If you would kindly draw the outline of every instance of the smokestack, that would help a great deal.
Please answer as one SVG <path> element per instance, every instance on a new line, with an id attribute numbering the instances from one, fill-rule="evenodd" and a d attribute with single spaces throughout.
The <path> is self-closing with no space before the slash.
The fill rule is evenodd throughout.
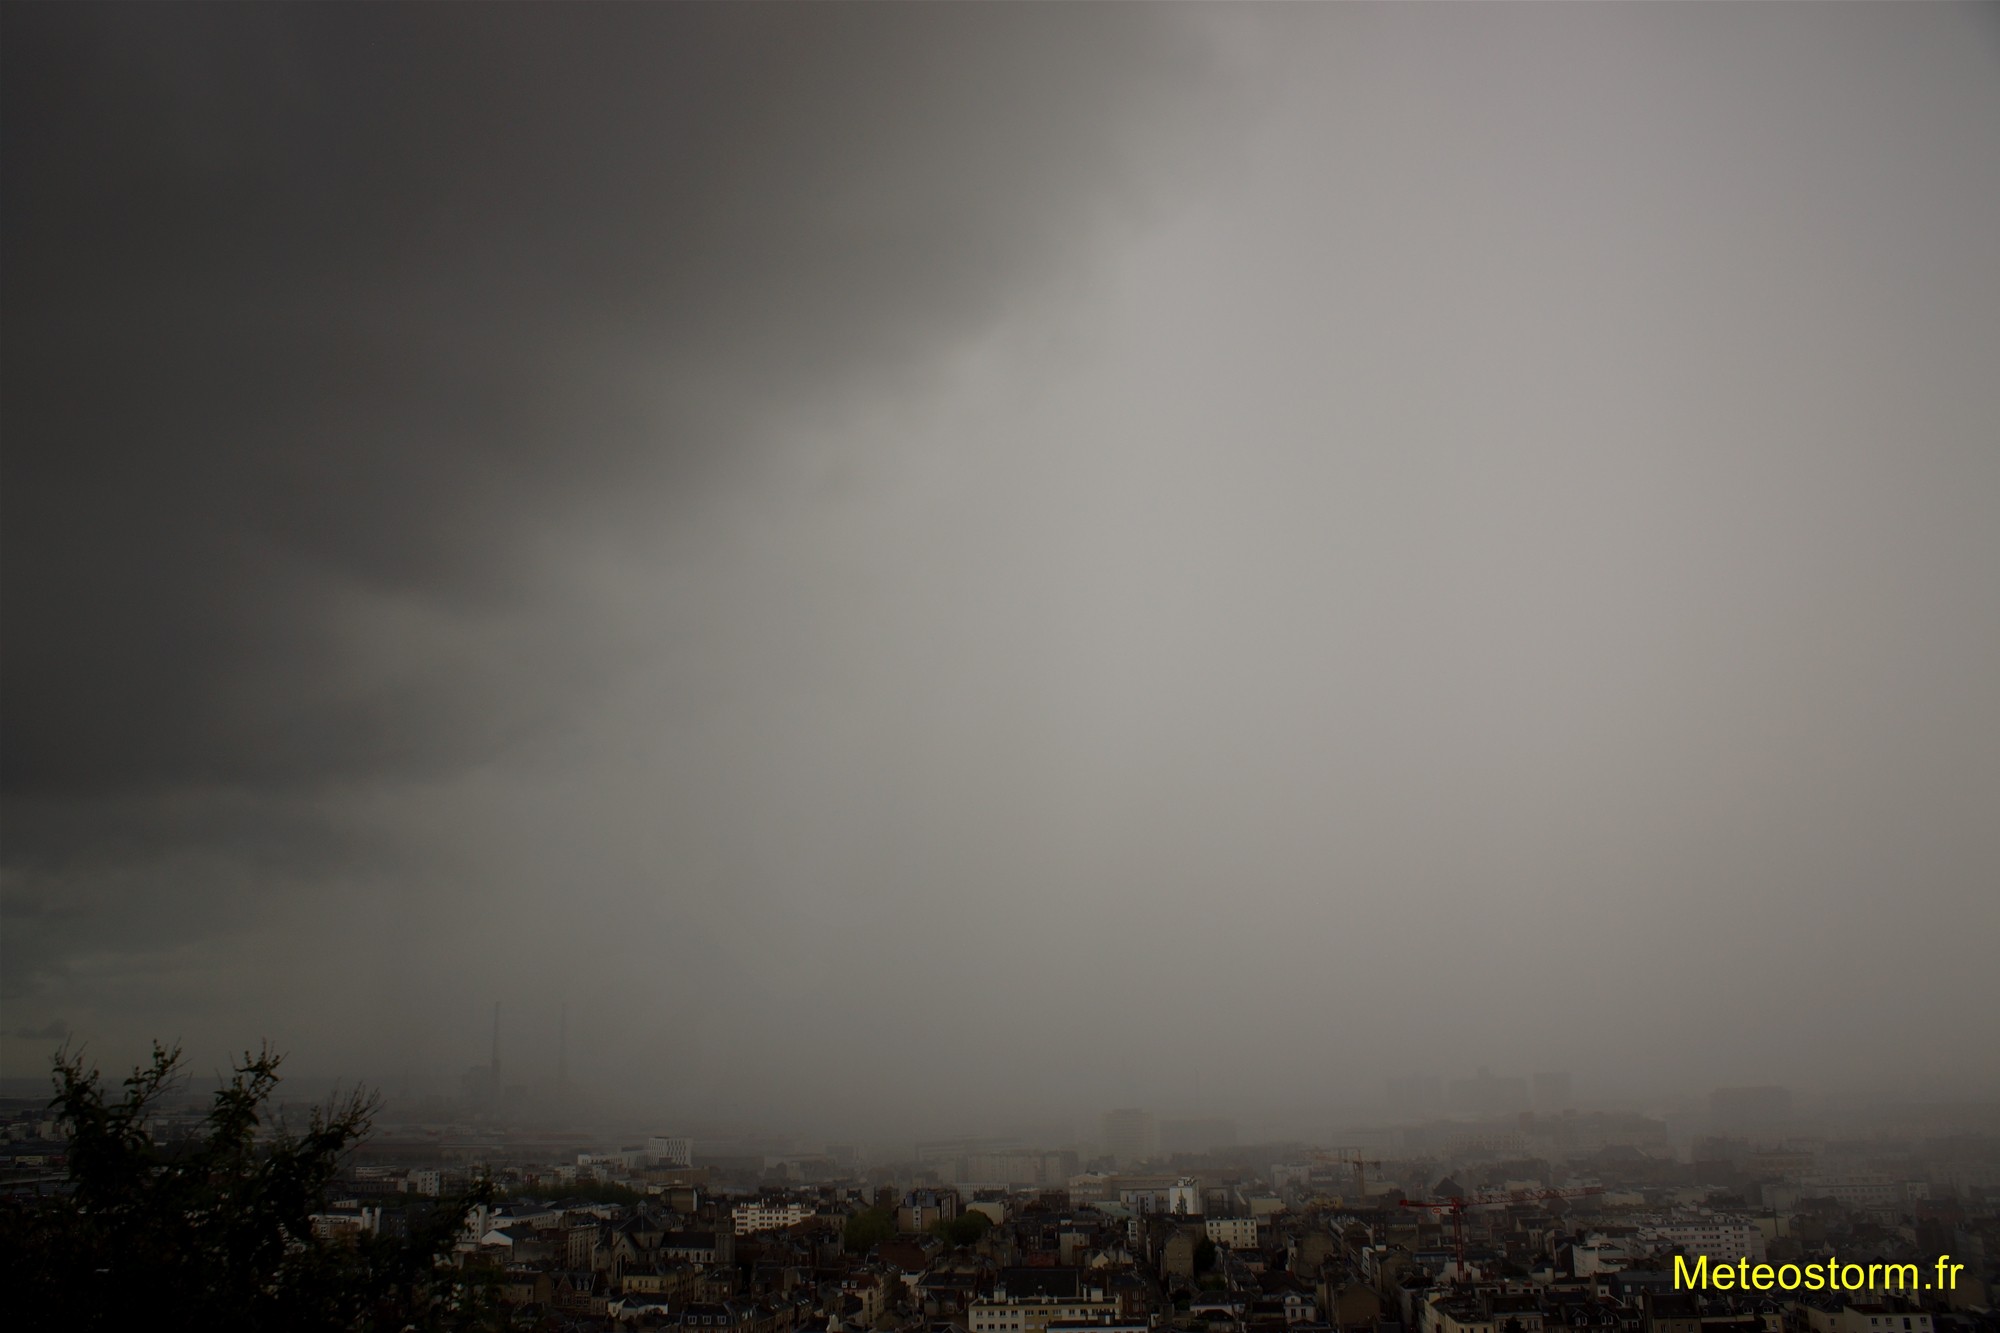
<path id="1" fill-rule="evenodd" d="M 567 1054 L 566 1050 L 567 1032 L 567 1006 L 565 1001 L 560 1008 L 557 1080 L 558 1091 L 567 1091 Z"/>
<path id="2" fill-rule="evenodd" d="M 501 1095 L 500 1028 L 500 1003 L 496 1000 L 493 1006 L 493 1026 L 491 1064 L 491 1081 L 494 1104 L 497 1109 Z"/>

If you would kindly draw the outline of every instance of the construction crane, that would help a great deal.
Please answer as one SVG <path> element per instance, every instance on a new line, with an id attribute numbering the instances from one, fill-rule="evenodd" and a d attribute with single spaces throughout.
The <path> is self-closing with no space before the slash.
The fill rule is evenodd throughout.
<path id="1" fill-rule="evenodd" d="M 1381 1160 L 1367 1159 L 1360 1148 L 1336 1148 L 1327 1150 L 1314 1150 L 1310 1155 L 1315 1162 L 1322 1165 L 1353 1166 L 1355 1175 L 1356 1203 L 1365 1204 L 1367 1199 L 1365 1171 L 1370 1167 L 1381 1168 L 1384 1164 Z"/>
<path id="2" fill-rule="evenodd" d="M 1429 1210 L 1448 1210 L 1451 1215 L 1455 1256 L 1455 1283 L 1464 1284 L 1466 1271 L 1463 1214 L 1468 1207 L 1530 1203 L 1583 1197 L 1605 1193 L 1602 1186 L 1561 1189 L 1521 1190 L 1498 1193 L 1489 1193 L 1424 1202 L 1403 1200 L 1401 1207 Z"/>

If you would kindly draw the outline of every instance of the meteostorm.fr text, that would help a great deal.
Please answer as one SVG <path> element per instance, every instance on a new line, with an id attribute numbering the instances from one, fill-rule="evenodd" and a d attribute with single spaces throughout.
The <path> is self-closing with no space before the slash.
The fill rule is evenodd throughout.
<path id="1" fill-rule="evenodd" d="M 1804 1264 L 1754 1264 L 1746 1257 L 1731 1263 L 1712 1264 L 1708 1256 L 1700 1256 L 1691 1266 L 1684 1257 L 1674 1256 L 1674 1288 L 1757 1291 L 1827 1291 L 1952 1290 L 1966 1265 L 1952 1262 L 1948 1254 L 1936 1260 L 1934 1280 L 1926 1283 L 1922 1266 L 1912 1263 L 1841 1263 L 1835 1258 Z"/>

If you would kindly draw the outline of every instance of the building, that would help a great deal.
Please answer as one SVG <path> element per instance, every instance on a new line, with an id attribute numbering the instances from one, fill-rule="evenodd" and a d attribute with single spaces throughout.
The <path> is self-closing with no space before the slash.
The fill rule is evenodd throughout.
<path id="1" fill-rule="evenodd" d="M 1907 1301 L 1893 1300 L 1876 1302 L 1841 1302 L 1837 1309 L 1826 1309 L 1812 1303 L 1803 1303 L 1811 1333 L 1933 1333 L 1932 1315 Z"/>
<path id="2" fill-rule="evenodd" d="M 1488 1069 L 1480 1068 L 1472 1079 L 1455 1079 L 1449 1084 L 1447 1102 L 1449 1110 L 1484 1116 L 1512 1115 L 1530 1108 L 1529 1084 L 1525 1078 L 1496 1076 Z"/>
<path id="3" fill-rule="evenodd" d="M 1859 1210 L 1899 1210 L 1907 1208 L 1913 1200 L 1929 1196 L 1926 1182 L 1907 1180 L 1899 1176 L 1880 1173 L 1851 1172 L 1847 1173 L 1820 1173 L 1808 1176 L 1799 1183 L 1801 1196 L 1816 1198 L 1830 1198 L 1847 1207 Z"/>
<path id="4" fill-rule="evenodd" d="M 954 1173 L 957 1183 L 1015 1187 L 1037 1186 L 1062 1180 L 1074 1170 L 1075 1154 L 1048 1153 L 1021 1150 L 1006 1152 L 970 1152 L 957 1161 Z"/>
<path id="5" fill-rule="evenodd" d="M 1123 1108 L 1104 1112 L 1101 1118 L 1101 1135 L 1105 1153 L 1121 1166 L 1137 1163 L 1157 1155 L 1159 1148 L 1156 1122 L 1151 1113 L 1135 1108 Z"/>
<path id="6" fill-rule="evenodd" d="M 1645 1333 L 1702 1333 L 1703 1325 L 1700 1304 L 1695 1293 L 1686 1291 L 1649 1291 L 1642 1294 L 1641 1304 Z"/>
<path id="7" fill-rule="evenodd" d="M 1757 1263 L 1765 1258 L 1765 1234 L 1754 1222 L 1735 1218 L 1715 1217 L 1668 1223 L 1644 1228 L 1639 1235 L 1642 1240 L 1680 1251 L 1690 1259 L 1705 1256 L 1713 1261 L 1733 1263 L 1744 1256 Z"/>
<path id="8" fill-rule="evenodd" d="M 651 1136 L 644 1147 L 648 1165 L 654 1165 L 685 1168 L 693 1166 L 691 1138 L 677 1136 Z"/>
<path id="9" fill-rule="evenodd" d="M 1026 1151 L 1025 1146 L 1016 1138 L 970 1137 L 918 1141 L 914 1146 L 914 1161 L 920 1166 L 951 1172 L 956 1172 L 966 1158 L 979 1155 L 1002 1155 Z"/>
<path id="10" fill-rule="evenodd" d="M 815 1214 L 813 1207 L 807 1204 L 793 1201 L 780 1203 L 761 1202 L 740 1204 L 733 1209 L 732 1216 L 735 1235 L 742 1236 L 769 1230 L 785 1229 L 811 1220 Z"/>
<path id="11" fill-rule="evenodd" d="M 1416 1115 L 1435 1114 L 1443 1109 L 1444 1095 L 1442 1079 L 1432 1075 L 1407 1075 L 1388 1079 L 1386 1089 L 1386 1098 L 1392 1109 L 1405 1114 Z"/>
<path id="12" fill-rule="evenodd" d="M 959 1197 L 955 1191 L 919 1189 L 905 1195 L 897 1211 L 897 1229 L 903 1233 L 925 1233 L 936 1224 L 954 1221 L 959 1215 Z"/>
<path id="13" fill-rule="evenodd" d="M 1424 1309 L 1426 1326 L 1430 1333 L 1495 1333 L 1495 1324 L 1490 1314 L 1480 1302 L 1460 1296 L 1454 1292 L 1441 1291 L 1429 1298 Z"/>
<path id="14" fill-rule="evenodd" d="M 1117 1303 L 1099 1282 L 1085 1280 L 1083 1273 L 1073 1268 L 1003 1268 L 990 1295 L 972 1302 L 966 1313 L 967 1333 L 1050 1333 L 1051 1325 L 1100 1324 L 1118 1317 Z"/>
<path id="15" fill-rule="evenodd" d="M 1238 1139 L 1235 1121 L 1226 1118 L 1210 1117 L 1163 1121 L 1158 1125 L 1158 1152 L 1170 1155 L 1177 1153 L 1201 1154 L 1236 1146 Z"/>
<path id="16" fill-rule="evenodd" d="M 1710 1095 L 1711 1121 L 1716 1129 L 1731 1131 L 1768 1131 L 1782 1127 L 1791 1120 L 1792 1100 L 1789 1089 L 1778 1086 L 1716 1088 Z"/>
<path id="17" fill-rule="evenodd" d="M 1194 1274 L 1194 1258 L 1197 1246 L 1197 1233 L 1190 1227 L 1180 1227 L 1167 1237 L 1160 1247 L 1160 1265 L 1162 1277 L 1190 1279 Z"/>
<path id="18" fill-rule="evenodd" d="M 1205 1231 L 1208 1239 L 1218 1245 L 1236 1249 L 1251 1249 L 1256 1247 L 1258 1242 L 1258 1222 L 1253 1218 L 1207 1218 L 1204 1222 Z"/>

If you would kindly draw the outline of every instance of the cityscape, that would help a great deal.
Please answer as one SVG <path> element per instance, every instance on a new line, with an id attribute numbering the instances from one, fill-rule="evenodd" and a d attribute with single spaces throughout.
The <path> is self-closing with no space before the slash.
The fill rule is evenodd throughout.
<path id="1" fill-rule="evenodd" d="M 1079 1141 L 1059 1144 L 1004 1137 L 946 1137 L 873 1150 L 852 1143 L 634 1132 L 617 1138 L 496 1097 L 493 1065 L 468 1072 L 463 1099 L 384 1110 L 372 1136 L 349 1156 L 309 1223 L 323 1241 L 399 1232 L 483 1178 L 499 1189 L 467 1212 L 452 1242 L 453 1262 L 485 1283 L 524 1328 L 723 1328 L 755 1333 L 1064 1333 L 1107 1328 L 1117 1333 L 1499 1333 L 1566 1328 L 1668 1333 L 1897 1333 L 1984 1333 L 1994 1327 L 1993 1283 L 2000 1280 L 2000 1147 L 1987 1105 L 1935 1106 L 1831 1123 L 1778 1086 L 1716 1087 L 1693 1113 L 1662 1116 L 1579 1107 L 1568 1071 L 1391 1079 L 1382 1092 L 1405 1117 L 1333 1130 L 1327 1143 L 1247 1141 L 1230 1117 L 1168 1118 L 1138 1107 L 1106 1109 Z M 44 1111 L 15 1102 L 5 1114 L 4 1189 L 57 1183 L 66 1140 Z M 1770 1265 L 1776 1273 L 1829 1264 L 1839 1277 L 1817 1289 L 1688 1289 L 1690 1265 Z M 203 1109 L 193 1100 L 156 1116 L 151 1131 L 164 1146 L 199 1132 Z"/>

